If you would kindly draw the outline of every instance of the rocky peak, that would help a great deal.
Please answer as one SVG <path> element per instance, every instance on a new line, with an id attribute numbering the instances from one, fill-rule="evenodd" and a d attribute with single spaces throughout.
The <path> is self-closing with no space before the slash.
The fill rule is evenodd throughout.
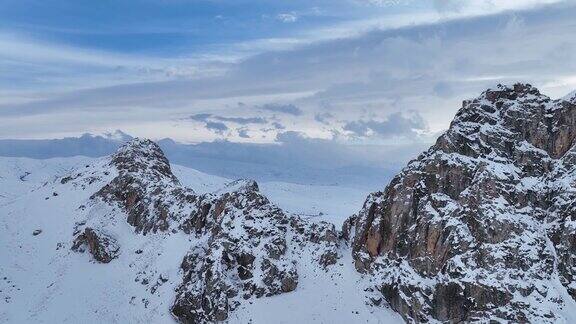
<path id="1" fill-rule="evenodd" d="M 110 157 L 110 166 L 116 169 L 117 175 L 114 179 L 105 185 L 90 198 L 95 202 L 102 201 L 115 206 L 126 213 L 128 223 L 134 226 L 137 232 L 143 233 L 172 230 L 177 228 L 184 218 L 188 217 L 192 208 L 189 204 L 196 200 L 196 196 L 192 190 L 181 186 L 177 178 L 172 173 L 169 162 L 158 145 L 150 140 L 136 138 L 119 148 L 117 152 Z"/>
<path id="2" fill-rule="evenodd" d="M 576 104 L 567 100 L 552 100 L 528 84 L 518 84 L 511 86 L 501 86 L 485 91 L 477 98 L 465 101 L 448 129 L 430 149 L 411 162 L 384 190 L 370 195 L 358 215 L 346 223 L 345 233 L 353 233 L 353 253 L 357 269 L 381 281 L 374 287 L 390 305 L 409 321 L 428 321 L 432 319 L 453 322 L 495 319 L 518 322 L 550 322 L 561 320 L 562 309 L 575 307 L 576 288 L 573 256 L 576 251 L 576 238 L 573 221 L 576 180 L 567 161 L 573 157 L 572 149 L 576 135 Z M 550 282 L 562 282 L 556 286 Z"/>
<path id="3" fill-rule="evenodd" d="M 570 102 L 576 104 L 576 91 L 574 91 L 570 93 L 569 94 L 562 98 L 562 100 Z"/>
<path id="4" fill-rule="evenodd" d="M 496 154 L 511 156 L 519 153 L 515 148 L 524 147 L 523 142 L 535 147 L 544 151 L 552 158 L 559 158 L 571 147 L 576 135 L 576 113 L 573 108 L 575 103 L 562 99 L 553 101 L 529 84 L 516 84 L 512 86 L 499 85 L 494 89 L 485 90 L 478 98 L 464 101 L 462 107 L 457 113 L 447 132 L 438 139 L 437 146 L 446 152 L 453 152 L 471 156 L 489 155 L 493 150 L 497 150 Z"/>
<path id="5" fill-rule="evenodd" d="M 259 188 L 257 183 L 253 180 L 241 179 L 237 180 L 236 180 L 229 183 L 223 188 L 217 191 L 217 193 L 222 194 L 233 192 L 259 192 Z"/>
<path id="6" fill-rule="evenodd" d="M 297 287 L 299 279 L 298 265 L 305 250 L 310 249 L 312 258 L 303 262 L 312 262 L 325 269 L 334 264 L 339 259 L 337 233 L 334 226 L 326 223 L 309 223 L 296 216 L 287 214 L 273 204 L 259 192 L 257 182 L 250 180 L 238 180 L 230 183 L 222 189 L 210 194 L 200 196 L 196 204 L 198 212 L 180 227 L 187 233 L 194 233 L 209 238 L 202 240 L 203 244 L 192 248 L 181 264 L 185 277 L 178 289 L 172 312 L 183 323 L 206 323 L 225 320 L 230 312 L 236 309 L 244 300 L 272 296 L 293 291 Z"/>
<path id="7" fill-rule="evenodd" d="M 126 172 L 144 174 L 157 178 L 165 178 L 176 181 L 176 177 L 172 174 L 169 162 L 160 147 L 154 142 L 148 139 L 135 138 L 119 148 L 116 153 L 111 156 L 111 163 L 117 168 L 119 172 Z"/>
<path id="8" fill-rule="evenodd" d="M 485 97 L 489 101 L 493 103 L 504 100 L 522 100 L 542 96 L 538 89 L 529 84 L 521 83 L 517 83 L 511 86 L 503 85 L 501 84 L 497 85 L 495 89 L 488 89 L 482 93 L 481 97 Z"/>

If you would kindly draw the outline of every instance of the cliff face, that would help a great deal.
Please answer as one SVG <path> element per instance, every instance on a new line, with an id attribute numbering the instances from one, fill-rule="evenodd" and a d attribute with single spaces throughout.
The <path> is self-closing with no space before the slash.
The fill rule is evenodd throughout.
<path id="1" fill-rule="evenodd" d="M 356 269 L 373 277 L 377 282 L 372 289 L 382 297 L 371 299 L 376 305 L 385 300 L 408 321 L 423 322 L 433 319 L 444 321 L 467 321 L 492 318 L 514 321 L 561 321 L 563 310 L 575 307 L 576 289 L 576 221 L 576 172 L 576 150 L 573 146 L 576 136 L 576 99 L 552 100 L 528 84 L 517 84 L 511 87 L 502 86 L 483 92 L 478 98 L 464 102 L 449 128 L 430 149 L 408 164 L 383 191 L 370 194 L 359 214 L 346 221 L 344 233 L 351 236 Z"/>

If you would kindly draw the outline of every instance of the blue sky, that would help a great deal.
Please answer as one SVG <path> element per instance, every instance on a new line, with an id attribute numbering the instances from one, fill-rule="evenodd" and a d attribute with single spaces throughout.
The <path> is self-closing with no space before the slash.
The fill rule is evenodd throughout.
<path id="1" fill-rule="evenodd" d="M 221 0 L 61 1 L 0 0 L 0 138 L 52 138 L 121 129 L 133 135 L 155 138 L 169 137 L 191 143 L 219 140 L 256 143 L 287 141 L 296 137 L 327 140 L 348 144 L 409 145 L 431 141 L 447 126 L 462 101 L 497 83 L 530 82 L 554 98 L 576 89 L 576 5 L 575 1 L 449 0 L 355 0 L 229 1 Z"/>
<path id="2" fill-rule="evenodd" d="M 409 4 L 381 5 L 350 1 L 277 1 L 255 0 L 217 1 L 169 0 L 117 1 L 15 1 L 3 1 L 0 17 L 4 29 L 44 40 L 72 46 L 125 53 L 134 53 L 173 57 L 180 57 L 201 52 L 219 51 L 238 43 L 271 38 L 290 38 L 307 30 L 354 20 L 421 10 L 430 4 L 413 2 Z"/>

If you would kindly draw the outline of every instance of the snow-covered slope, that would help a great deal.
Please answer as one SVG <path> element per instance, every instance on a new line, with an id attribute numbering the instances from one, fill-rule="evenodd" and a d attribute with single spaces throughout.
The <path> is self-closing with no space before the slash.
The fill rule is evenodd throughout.
<path id="1" fill-rule="evenodd" d="M 200 235 L 192 235 L 181 229 L 193 207 L 171 208 L 169 213 L 187 210 L 183 217 L 169 215 L 174 221 L 166 231 L 154 217 L 163 213 L 149 213 L 150 218 L 128 220 L 131 211 L 122 206 L 123 201 L 138 201 L 120 194 L 119 188 L 130 191 L 142 185 L 144 200 L 161 195 L 161 201 L 179 196 L 171 194 L 190 186 L 188 196 L 203 201 L 233 200 L 234 209 L 223 212 L 247 225 L 242 215 L 259 215 L 247 208 L 252 204 L 258 210 L 268 210 L 276 219 L 289 221 L 291 231 L 262 235 L 286 235 L 287 251 L 280 255 L 278 261 L 296 265 L 297 283 L 293 291 L 269 297 L 256 298 L 257 292 L 245 302 L 241 297 L 227 315 L 230 323 L 288 323 L 301 322 L 332 323 L 341 321 L 384 322 L 397 322 L 400 318 L 389 310 L 372 308 L 365 304 L 363 279 L 354 270 L 348 248 L 332 236 L 314 235 L 329 230 L 331 226 L 304 222 L 277 209 L 251 188 L 245 191 L 243 182 L 221 189 L 230 181 L 178 166 L 173 166 L 174 180 L 167 172 L 164 165 L 134 156 L 120 162 L 117 157 L 96 159 L 74 158 L 53 160 L 1 159 L 2 187 L 8 195 L 0 200 L 0 268 L 0 322 L 12 323 L 99 322 L 134 323 L 141 322 L 168 323 L 176 321 L 170 310 L 178 293 L 195 291 L 183 281 L 183 275 L 197 275 L 194 269 L 183 267 L 183 257 L 204 246 L 202 259 L 216 257 L 233 234 L 241 240 L 247 239 L 241 232 L 231 232 L 227 225 L 219 225 L 219 235 L 210 234 L 215 228 Z M 297 207 L 299 198 L 310 194 L 324 198 L 324 202 L 311 207 L 330 219 L 330 198 L 335 191 L 332 187 L 309 188 L 271 182 L 263 192 L 271 192 L 280 205 L 293 206 L 294 210 L 307 212 L 307 208 Z M 222 268 L 221 282 L 234 288 L 238 279 L 236 273 Z M 252 277 L 264 282 L 256 285 L 265 285 L 266 276 L 252 265 Z M 268 257 L 256 255 L 256 262 L 278 262 Z M 322 259 L 323 253 L 335 248 L 336 255 Z M 347 194 L 334 194 L 333 206 Z M 145 170 L 155 170 L 149 176 L 160 174 L 160 178 L 147 178 Z M 18 178 L 27 172 L 30 180 L 22 181 Z M 133 169 L 133 161 L 141 161 L 141 167 Z M 151 201 L 147 208 L 157 208 L 158 204 Z M 342 218 L 345 211 L 339 211 L 336 223 Z M 75 244 L 78 250 L 92 253 L 77 253 L 72 250 Z M 268 232 L 270 226 L 259 227 Z M 110 161 L 128 164 L 120 166 Z M 324 266 L 320 265 L 322 260 L 329 262 Z"/>
<path id="2" fill-rule="evenodd" d="M 43 160 L 39 160 L 26 158 L 0 157 L 0 204 L 5 200 L 11 199 L 28 192 L 40 186 L 45 182 L 65 173 L 87 161 L 92 159 L 84 157 L 56 158 Z"/>

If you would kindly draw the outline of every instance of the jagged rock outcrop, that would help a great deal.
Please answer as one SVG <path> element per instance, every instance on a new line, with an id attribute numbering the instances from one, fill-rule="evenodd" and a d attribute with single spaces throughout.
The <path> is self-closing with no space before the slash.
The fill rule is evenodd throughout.
<path id="1" fill-rule="evenodd" d="M 86 247 L 92 255 L 95 260 L 101 263 L 108 263 L 118 257 L 120 249 L 116 239 L 104 233 L 86 226 L 83 231 L 83 232 L 76 236 L 72 249 L 73 250 L 79 252 L 84 252 Z"/>
<path id="2" fill-rule="evenodd" d="M 427 322 L 433 319 L 451 322 L 494 320 L 518 322 L 549 322 L 562 321 L 562 311 L 574 307 L 575 287 L 576 235 L 574 217 L 576 213 L 575 141 L 576 135 L 576 99 L 552 100 L 528 84 L 517 84 L 510 87 L 502 86 L 486 91 L 478 98 L 464 102 L 449 128 L 430 149 L 408 164 L 383 191 L 370 194 L 359 214 L 347 222 L 343 232 L 351 238 L 356 269 L 377 281 L 374 287 L 388 304 L 410 322 Z"/>
<path id="3" fill-rule="evenodd" d="M 86 183 L 105 183 L 80 210 L 86 214 L 87 220 L 77 224 L 73 249 L 80 251 L 86 245 L 96 260 L 106 263 L 117 257 L 120 246 L 112 238 L 115 224 L 124 221 L 133 226 L 135 234 L 146 235 L 167 235 L 183 233 L 190 237 L 191 247 L 181 264 L 183 280 L 176 290 L 171 312 L 177 320 L 186 323 L 203 323 L 225 320 L 245 299 L 265 297 L 290 292 L 297 288 L 299 278 L 298 262 L 314 262 L 321 270 L 335 264 L 339 257 L 338 234 L 334 226 L 323 222 L 309 223 L 296 216 L 287 214 L 273 204 L 260 192 L 256 182 L 247 180 L 234 181 L 217 192 L 199 195 L 192 190 L 182 186 L 171 170 L 168 162 L 158 145 L 149 140 L 135 139 L 122 147 L 97 170 L 90 169 L 64 178 L 60 182 L 86 188 Z"/>
<path id="4" fill-rule="evenodd" d="M 194 246 L 183 261 L 184 280 L 178 291 L 172 311 L 179 319 L 192 323 L 223 320 L 227 318 L 229 311 L 234 309 L 239 302 L 231 299 L 270 296 L 295 290 L 298 280 L 298 273 L 290 255 L 288 237 L 289 218 L 280 210 L 269 203 L 267 199 L 258 192 L 257 185 L 253 182 L 237 182 L 232 185 L 230 190 L 217 197 L 210 197 L 207 210 L 201 222 L 209 225 L 206 243 L 202 246 Z"/>
<path id="5" fill-rule="evenodd" d="M 224 320 L 244 299 L 267 297 L 293 291 L 298 285 L 298 263 L 305 248 L 311 246 L 314 261 L 320 266 L 326 267 L 335 263 L 339 256 L 338 249 L 337 233 L 333 225 L 322 223 L 309 224 L 294 216 L 289 216 L 272 204 L 258 190 L 257 184 L 252 181 L 236 181 L 217 193 L 201 197 L 202 213 L 191 219 L 188 224 L 205 224 L 203 245 L 193 247 L 183 261 L 181 267 L 184 273 L 184 280 L 178 289 L 172 311 L 179 320 L 188 323 L 201 323 Z M 198 232 L 198 226 L 192 227 Z"/>

